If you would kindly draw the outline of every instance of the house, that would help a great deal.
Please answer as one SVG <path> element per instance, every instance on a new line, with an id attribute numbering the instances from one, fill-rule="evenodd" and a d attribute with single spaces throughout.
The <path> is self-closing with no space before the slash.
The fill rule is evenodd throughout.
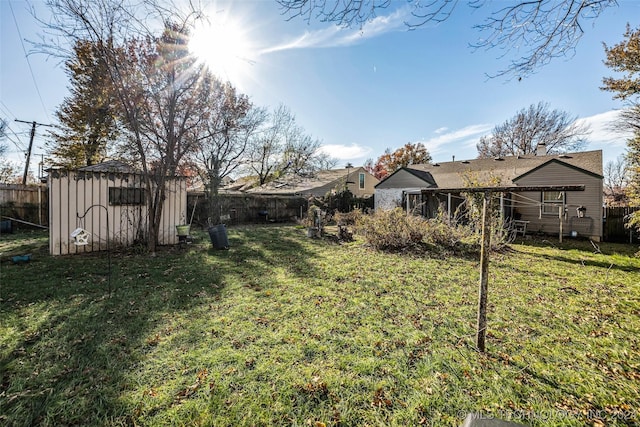
<path id="1" fill-rule="evenodd" d="M 374 196 L 375 185 L 380 181 L 362 167 L 354 167 L 319 171 L 307 174 L 289 174 L 263 185 L 247 190 L 248 194 L 301 196 L 308 197 L 322 197 L 333 192 L 338 193 L 347 189 L 357 198 L 366 198 Z"/>
<path id="2" fill-rule="evenodd" d="M 145 187 L 142 174 L 124 163 L 117 161 L 110 161 L 74 170 L 54 169 L 48 170 L 49 212 L 49 247 L 51 255 L 62 255 L 102 250 L 115 246 L 128 246 L 146 236 L 148 207 L 146 206 Z M 178 242 L 175 226 L 186 223 L 186 181 L 184 177 L 167 178 L 167 190 L 158 238 L 159 245 L 174 244 Z"/>
<path id="3" fill-rule="evenodd" d="M 375 186 L 375 209 L 388 209 L 400 206 L 408 210 L 417 210 L 427 217 L 433 217 L 441 206 L 451 216 L 464 201 L 459 192 L 447 191 L 472 186 L 484 186 L 499 187 L 522 186 L 585 185 L 585 191 L 548 191 L 530 192 L 506 191 L 499 196 L 503 216 L 526 222 L 528 231 L 556 234 L 560 231 L 559 209 L 563 213 L 563 233 L 581 235 L 600 241 L 602 234 L 602 197 L 603 191 L 602 150 L 549 155 L 540 152 L 536 155 L 512 156 L 501 158 L 479 159 L 418 165 L 413 165 L 400 169 Z M 421 190 L 426 188 L 437 188 L 443 190 L 435 194 L 423 196 Z"/>

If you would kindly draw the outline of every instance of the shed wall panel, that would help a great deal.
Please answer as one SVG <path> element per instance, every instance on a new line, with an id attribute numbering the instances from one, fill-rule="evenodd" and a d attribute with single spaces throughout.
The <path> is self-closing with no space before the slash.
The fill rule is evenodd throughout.
<path id="1" fill-rule="evenodd" d="M 119 204 L 109 203 L 109 189 L 144 189 L 141 175 L 91 172 L 57 171 L 49 176 L 50 220 L 50 254 L 56 255 L 105 250 L 111 245 L 128 246 L 134 243 L 138 238 L 146 236 L 148 208 L 147 204 Z M 177 178 L 167 180 L 167 193 L 159 233 L 158 244 L 163 245 L 178 243 L 174 226 L 186 222 L 186 180 Z M 88 245 L 77 246 L 70 235 L 77 227 L 87 231 L 90 236 Z"/>

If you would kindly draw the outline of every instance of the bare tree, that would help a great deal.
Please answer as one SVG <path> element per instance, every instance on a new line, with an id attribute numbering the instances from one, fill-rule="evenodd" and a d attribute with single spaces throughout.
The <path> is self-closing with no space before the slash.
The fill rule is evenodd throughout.
<path id="1" fill-rule="evenodd" d="M 7 150 L 7 145 L 3 143 L 0 143 L 0 182 L 4 183 L 8 182 L 16 176 L 17 170 L 16 166 L 8 159 L 4 157 Z M 0 142 L 6 137 L 6 131 L 8 127 L 8 122 L 4 119 L 0 118 Z"/>
<path id="2" fill-rule="evenodd" d="M 524 50 L 524 55 L 512 60 L 507 68 L 494 74 L 494 76 L 515 76 L 521 78 L 531 74 L 554 58 L 571 56 L 584 32 L 584 23 L 599 17 L 603 11 L 618 4 L 616 0 L 544 0 L 524 1 L 512 0 L 508 2 L 497 2 L 498 8 L 482 23 L 475 26 L 482 34 L 480 40 L 472 45 L 477 48 L 496 48 L 505 50 L 505 54 Z M 308 21 L 315 19 L 327 22 L 334 22 L 343 26 L 362 26 L 377 16 L 383 10 L 396 3 L 389 0 L 276 0 L 290 19 L 300 17 Z M 439 23 L 448 19 L 461 2 L 460 0 L 405 0 L 412 9 L 412 19 L 406 23 L 410 29 L 430 23 Z M 488 2 L 484 0 L 467 0 L 466 5 L 473 9 L 486 7 Z"/>
<path id="3" fill-rule="evenodd" d="M 626 205 L 628 201 L 626 193 L 627 186 L 629 183 L 629 169 L 627 160 L 625 156 L 621 155 L 614 161 L 610 161 L 605 164 L 604 171 L 604 183 L 606 199 L 607 204 L 615 206 Z"/>
<path id="4" fill-rule="evenodd" d="M 137 160 L 144 174 L 148 212 L 148 250 L 155 252 L 166 192 L 165 183 L 169 175 L 174 175 L 181 162 L 198 142 L 203 122 L 207 120 L 207 102 L 212 80 L 187 52 L 187 35 L 192 22 L 203 14 L 191 7 L 192 2 L 182 3 L 179 8 L 171 1 L 149 0 L 141 2 L 134 0 L 46 0 L 53 17 L 43 25 L 50 37 L 39 46 L 55 55 L 69 54 L 69 48 L 79 40 L 91 42 L 97 48 L 117 100 L 121 120 L 125 126 Z"/>
<path id="5" fill-rule="evenodd" d="M 6 136 L 6 132 L 8 125 L 6 119 L 0 118 L 0 141 L 4 140 Z M 6 144 L 2 143 L 0 143 L 0 156 L 4 156 L 7 150 L 7 148 Z"/>
<path id="6" fill-rule="evenodd" d="M 547 153 L 556 153 L 576 151 L 583 147 L 586 143 L 585 138 L 589 132 L 588 126 L 577 122 L 576 118 L 563 111 L 550 109 L 548 104 L 540 102 L 518 112 L 515 116 L 494 128 L 491 135 L 483 137 L 477 145 L 478 154 L 479 158 L 524 155 L 536 153 L 539 144 L 545 144 Z"/>
<path id="7" fill-rule="evenodd" d="M 0 119 L 0 140 L 4 139 L 6 135 L 6 131 L 8 126 L 6 119 Z M 1 155 L 3 151 L 0 151 L 0 153 Z M 0 150 L 2 150 L 1 147 Z"/>
<path id="8" fill-rule="evenodd" d="M 253 106 L 246 95 L 238 94 L 233 86 L 229 83 L 217 85 L 213 102 L 212 112 L 206 126 L 206 137 L 195 154 L 196 163 L 203 179 L 207 185 L 210 221 L 218 224 L 220 214 L 218 193 L 222 181 L 242 165 L 248 143 L 265 120 L 265 110 Z"/>
<path id="9" fill-rule="evenodd" d="M 298 174 L 309 173 L 323 169 L 327 169 L 335 165 L 335 161 L 326 154 L 320 151 L 321 145 L 320 141 L 309 136 L 295 121 L 295 117 L 286 106 L 280 105 L 269 116 L 261 132 L 254 137 L 248 148 L 247 163 L 252 173 L 257 174 L 259 186 L 272 179 L 290 173 Z"/>
<path id="10" fill-rule="evenodd" d="M 335 165 L 335 161 L 329 157 L 329 155 L 320 151 L 321 147 L 321 141 L 309 135 L 305 134 L 301 128 L 297 128 L 292 137 L 284 148 L 282 159 L 282 167 L 279 171 L 279 175 L 290 173 L 299 175 L 312 173 L 318 170 L 328 169 Z"/>
<path id="11" fill-rule="evenodd" d="M 285 106 L 280 105 L 271 113 L 267 115 L 267 120 L 259 133 L 252 138 L 246 157 L 246 161 L 251 171 L 257 175 L 259 185 L 264 185 L 281 164 L 281 159 L 280 155 L 284 148 L 285 142 L 295 125 L 293 116 Z"/>

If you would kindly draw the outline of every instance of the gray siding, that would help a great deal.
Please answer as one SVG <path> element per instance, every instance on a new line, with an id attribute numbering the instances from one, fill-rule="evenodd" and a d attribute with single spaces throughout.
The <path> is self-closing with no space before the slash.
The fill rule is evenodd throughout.
<path id="1" fill-rule="evenodd" d="M 376 189 L 382 189 L 399 188 L 403 189 L 408 188 L 426 188 L 430 186 L 430 184 L 421 179 L 416 176 L 405 170 L 400 170 L 394 174 L 384 181 L 377 185 Z"/>
<path id="2" fill-rule="evenodd" d="M 518 186 L 533 185 L 585 185 L 585 192 L 566 192 L 566 206 L 567 210 L 563 225 L 563 234 L 568 235 L 572 231 L 577 231 L 579 235 L 589 237 L 600 241 L 602 234 L 602 195 L 603 188 L 602 179 L 591 174 L 554 162 L 542 167 L 515 181 Z M 531 221 L 526 230 L 533 232 L 558 233 L 561 225 L 557 214 L 540 214 L 539 204 L 542 200 L 542 194 L 538 192 L 525 192 L 515 196 L 515 209 L 521 215 L 521 219 Z M 580 206 L 587 208 L 584 218 L 578 218 L 576 209 Z"/>

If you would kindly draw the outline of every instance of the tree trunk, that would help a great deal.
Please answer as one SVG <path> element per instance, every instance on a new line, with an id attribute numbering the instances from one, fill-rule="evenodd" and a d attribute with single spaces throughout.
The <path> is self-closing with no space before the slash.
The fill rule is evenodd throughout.
<path id="1" fill-rule="evenodd" d="M 158 244 L 159 230 L 161 222 L 161 218 L 165 196 L 165 184 L 166 178 L 163 176 L 156 176 L 155 185 L 153 188 L 153 196 L 150 198 L 151 202 L 149 206 L 149 211 L 148 215 L 149 221 L 148 228 L 149 232 L 148 249 L 151 254 L 155 256 L 156 249 Z"/>
<path id="2" fill-rule="evenodd" d="M 208 201 L 209 225 L 214 225 L 219 224 L 220 220 L 220 205 L 219 192 L 220 180 L 218 171 L 214 169 L 209 175 L 208 194 Z"/>
<path id="3" fill-rule="evenodd" d="M 490 197 L 491 193 L 487 191 L 484 195 L 482 215 L 482 239 L 480 269 L 481 271 L 480 277 L 478 311 L 477 324 L 476 343 L 477 349 L 481 352 L 485 352 L 485 344 L 487 315 L 488 271 L 490 246 L 491 226 L 490 222 L 491 218 L 491 210 Z"/>

